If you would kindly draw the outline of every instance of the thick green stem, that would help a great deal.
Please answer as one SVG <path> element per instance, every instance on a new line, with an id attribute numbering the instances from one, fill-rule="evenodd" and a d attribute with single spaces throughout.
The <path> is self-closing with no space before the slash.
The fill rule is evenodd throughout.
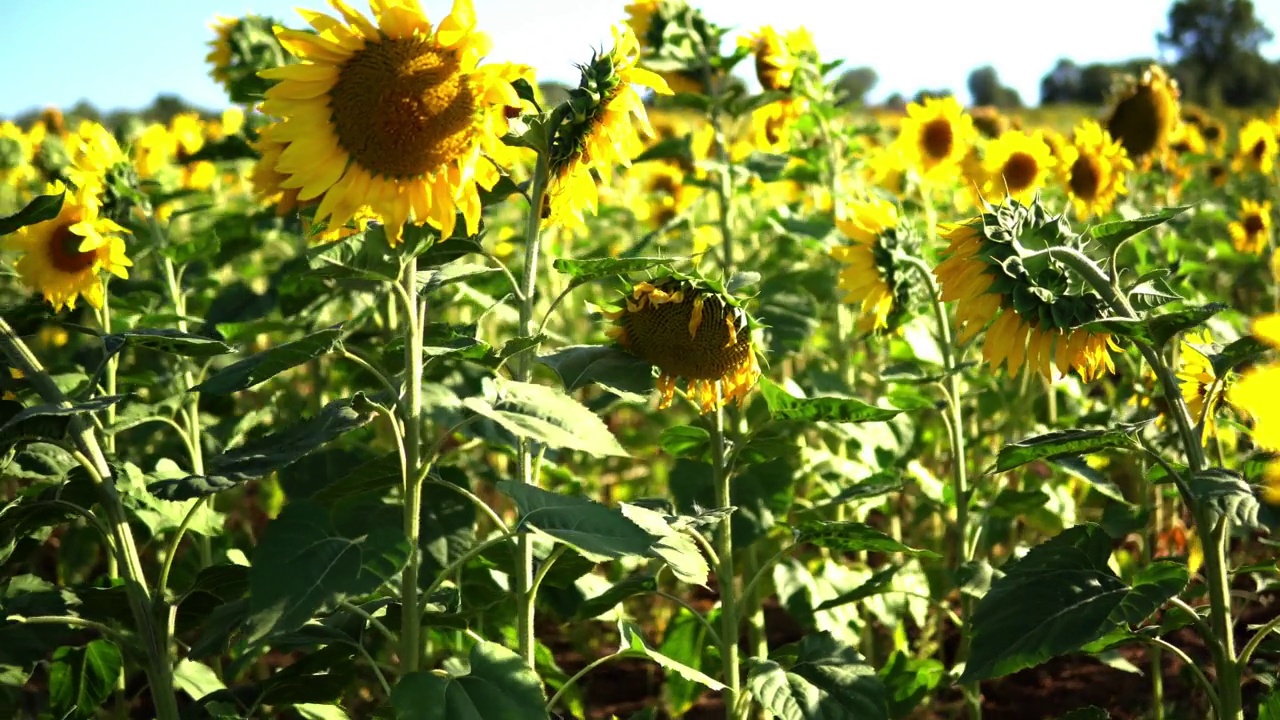
<path id="1" fill-rule="evenodd" d="M 117 394 L 118 353 L 108 358 L 105 363 L 103 380 L 104 394 L 108 396 L 113 396 Z M 98 313 L 99 324 L 104 335 L 111 334 L 111 320 L 109 294 L 109 283 L 104 281 L 102 307 Z M 105 409 L 105 427 L 109 429 L 114 425 L 116 418 L 116 405 L 111 405 Z M 115 432 L 104 432 L 104 444 L 108 453 L 115 454 Z"/>
<path id="2" fill-rule="evenodd" d="M 541 238 L 542 209 L 550 173 L 546 154 L 539 154 L 531 184 L 531 205 L 527 221 L 524 259 L 520 285 L 520 307 L 518 337 L 527 337 L 532 334 Z M 536 590 L 533 573 L 533 547 L 531 533 L 523 532 L 517 537 L 517 565 L 514 585 L 517 603 L 517 641 L 519 654 L 531 668 L 535 665 L 536 640 L 534 631 Z M 526 439 L 521 439 L 518 444 L 517 473 L 520 483 L 535 485 L 533 445 Z M 532 374 L 532 353 L 521 353 L 517 359 L 515 370 L 515 380 L 528 383 Z"/>
<path id="3" fill-rule="evenodd" d="M 727 687 L 723 694 L 726 719 L 734 720 L 740 691 L 739 650 L 738 646 L 739 610 L 735 588 L 735 581 L 731 522 L 727 518 L 720 523 L 717 531 L 716 540 L 719 563 L 716 572 L 721 601 L 721 625 L 720 636 L 724 683 Z M 717 407 L 715 411 L 711 437 L 716 508 L 731 507 L 731 474 L 727 466 L 723 408 L 719 404 L 721 391 L 717 382 Z"/>
<path id="4" fill-rule="evenodd" d="M 163 626 L 157 622 L 138 552 L 123 505 L 114 485 L 110 467 L 94 434 L 77 416 L 72 416 L 69 435 L 78 449 L 74 454 L 94 482 L 114 541 L 114 548 L 139 640 L 147 660 L 146 670 L 157 717 L 161 720 L 178 720 L 180 715 L 174 690 L 168 640 Z M 13 367 L 18 368 L 46 402 L 64 407 L 70 406 L 68 399 L 55 384 L 36 358 L 4 319 L 0 316 L 0 349 Z"/>
<path id="5" fill-rule="evenodd" d="M 402 576 L 401 599 L 402 611 L 400 661 L 402 673 L 415 672 L 419 666 L 422 644 L 418 592 L 420 556 L 419 545 L 423 474 L 419 473 L 421 463 L 423 347 L 421 308 L 417 300 L 417 257 L 408 260 L 403 267 L 400 283 L 408 301 L 404 309 L 403 326 L 406 332 L 405 357 L 405 390 L 400 406 L 405 458 L 402 481 L 404 494 L 403 527 L 410 550 L 410 557 Z"/>

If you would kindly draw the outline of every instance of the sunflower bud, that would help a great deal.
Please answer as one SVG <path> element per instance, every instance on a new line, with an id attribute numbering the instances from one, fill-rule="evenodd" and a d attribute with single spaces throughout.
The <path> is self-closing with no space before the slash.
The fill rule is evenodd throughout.
<path id="1" fill-rule="evenodd" d="M 256 15 L 248 15 L 240 18 L 220 18 L 213 26 L 217 36 L 209 43 L 211 50 L 205 59 L 213 66 L 209 74 L 226 90 L 232 102 L 248 105 L 262 99 L 266 91 L 273 83 L 258 76 L 258 72 L 264 69 L 278 67 L 294 60 L 285 52 L 273 32 L 274 20 Z"/>

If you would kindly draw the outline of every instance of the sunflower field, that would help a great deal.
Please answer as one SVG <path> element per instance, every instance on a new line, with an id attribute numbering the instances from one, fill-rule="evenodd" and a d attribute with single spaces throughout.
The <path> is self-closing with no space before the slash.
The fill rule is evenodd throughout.
<path id="1" fill-rule="evenodd" d="M 1104 112 L 1014 116 L 931 97 L 897 112 L 850 106 L 805 30 L 764 27 L 738 38 L 680 0 L 638 0 L 595 53 L 584 45 L 579 85 L 550 99 L 529 67 L 484 61 L 491 46 L 471 0 L 443 8 L 418 0 L 372 0 L 369 12 L 332 0 L 332 11 L 219 20 L 207 56 L 231 109 L 112 129 L 48 111 L 33 125 L 0 124 L 0 710 L 2 718 L 371 718 L 473 720 L 724 718 L 735 720 L 1031 719 L 1280 720 L 1280 392 L 1280 259 L 1274 229 L 1280 111 L 1217 113 L 1183 102 L 1178 84 L 1157 64 L 1118 83 Z M 759 93 L 731 80 L 753 65 Z"/>

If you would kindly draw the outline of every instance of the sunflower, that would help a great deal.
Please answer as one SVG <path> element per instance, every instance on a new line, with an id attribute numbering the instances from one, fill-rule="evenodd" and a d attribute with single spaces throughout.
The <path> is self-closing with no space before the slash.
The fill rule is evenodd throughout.
<path id="1" fill-rule="evenodd" d="M 966 157 L 977 137 L 972 117 L 967 114 L 953 96 L 942 98 L 926 98 L 923 103 L 913 103 L 907 106 L 895 144 L 899 144 L 910 165 L 914 167 L 928 180 L 949 180 L 958 174 L 961 161 Z"/>
<path id="2" fill-rule="evenodd" d="M 87 201 L 83 190 L 68 191 L 60 182 L 47 185 L 46 194 L 54 195 L 66 192 L 61 210 L 56 218 L 22 228 L 5 242 L 7 246 L 22 253 L 16 264 L 16 269 L 29 287 L 41 291 L 55 310 L 74 309 L 77 298 L 82 297 L 93 307 L 102 308 L 103 286 L 99 273 L 104 270 L 120 278 L 128 278 L 127 268 L 133 264 L 126 256 L 122 234 L 128 232 L 112 220 L 99 216 L 97 203 Z"/>
<path id="3" fill-rule="evenodd" d="M 1218 379 L 1209 356 L 1202 348 L 1212 350 L 1214 342 L 1210 332 L 1204 331 L 1186 333 L 1180 344 L 1180 365 L 1177 375 L 1181 393 L 1188 406 L 1192 421 L 1198 425 L 1203 421 L 1202 441 L 1207 444 L 1209 438 L 1217 434 L 1216 412 L 1222 398 L 1221 388 L 1215 388 Z"/>
<path id="4" fill-rule="evenodd" d="M 572 91 L 569 102 L 584 105 L 580 120 L 567 121 L 558 128 L 551 155 L 547 208 L 544 212 L 544 225 L 563 224 L 574 229 L 584 225 L 584 210 L 596 211 L 599 193 L 593 172 L 604 182 L 610 181 L 615 165 L 630 166 L 630 161 L 643 147 L 638 132 L 653 136 L 637 86 L 649 87 L 658 93 L 671 94 L 668 84 L 655 73 L 638 67 L 639 47 L 630 26 L 614 26 L 613 31 L 614 46 L 609 54 L 595 58 L 583 68 L 579 87 Z"/>
<path id="5" fill-rule="evenodd" d="M 983 197 L 998 199 L 1009 197 L 1023 203 L 1028 203 L 1039 189 L 1044 186 L 1057 162 L 1053 157 L 1051 149 L 1038 131 L 1030 135 L 1014 130 L 1005 133 L 987 145 L 979 167 Z"/>
<path id="6" fill-rule="evenodd" d="M 128 163 L 128 159 L 113 134 L 105 127 L 97 123 L 84 120 L 75 134 L 68 139 L 70 165 L 67 174 L 72 184 L 78 188 L 87 190 L 91 196 L 100 193 L 109 171 L 118 166 Z"/>
<path id="7" fill-rule="evenodd" d="M 1082 219 L 1109 212 L 1117 196 L 1126 192 L 1125 175 L 1134 169 L 1122 146 L 1096 122 L 1087 119 L 1075 130 L 1073 142 L 1062 149 L 1058 166 L 1060 178 L 1074 206 L 1077 216 Z"/>
<path id="8" fill-rule="evenodd" d="M 751 133 L 755 148 L 764 152 L 782 153 L 790 149 L 792 129 L 795 124 L 808 110 L 808 101 L 802 97 L 791 97 L 767 104 L 754 110 L 751 115 Z"/>
<path id="9" fill-rule="evenodd" d="M 1180 113 L 1178 84 L 1158 66 L 1152 65 L 1143 74 L 1140 80 L 1133 82 L 1119 94 L 1107 118 L 1106 128 L 1124 147 L 1130 158 L 1145 166 L 1167 146 L 1171 135 L 1179 123 Z"/>
<path id="10" fill-rule="evenodd" d="M 232 35 L 240 23 L 239 19 L 216 15 L 213 23 L 209 27 L 215 32 L 215 38 L 208 43 L 210 50 L 205 59 L 211 65 L 210 76 L 230 93 L 232 79 L 230 73 L 233 57 L 231 42 Z"/>
<path id="11" fill-rule="evenodd" d="M 140 136 L 134 141 L 132 149 L 134 164 L 141 179 L 153 179 L 172 163 L 173 158 L 177 151 L 176 142 L 168 127 L 159 123 L 153 123 L 145 128 Z"/>
<path id="12" fill-rule="evenodd" d="M 1115 370 L 1110 351 L 1118 349 L 1108 333 L 1088 331 L 1082 326 L 1102 318 L 1102 301 L 1094 294 L 1062 290 L 1072 286 L 1065 268 L 1052 261 L 1038 261 L 1033 271 L 1021 258 L 1030 249 L 1024 243 L 1075 244 L 1075 239 L 1057 231 L 1061 218 L 1047 218 L 1037 202 L 1029 208 L 1013 201 L 998 208 L 988 207 L 983 216 L 942 228 L 941 236 L 950 241 L 935 272 L 941 286 L 943 302 L 956 302 L 957 344 L 964 343 L 987 327 L 983 349 L 984 359 L 995 369 L 1004 364 L 1010 373 L 1020 373 L 1023 366 L 1035 369 L 1047 378 L 1074 368 L 1086 382 Z"/>
<path id="13" fill-rule="evenodd" d="M 669 407 L 674 397 L 679 377 L 686 381 L 687 395 L 706 413 L 731 400 L 742 403 L 761 374 L 752 337 L 752 325 L 745 311 L 726 295 L 689 279 L 671 277 L 653 282 L 639 282 L 624 300 L 625 307 L 607 316 L 616 324 L 608 333 L 625 350 L 659 369 L 660 409 Z"/>
<path id="14" fill-rule="evenodd" d="M 835 246 L 830 252 L 831 257 L 843 265 L 838 277 L 838 287 L 845 291 L 844 303 L 860 303 L 861 314 L 858 321 L 858 329 L 863 332 L 874 332 L 896 325 L 909 300 L 911 286 L 906 280 L 905 273 L 898 270 L 893 261 L 893 254 L 903 244 L 913 240 L 907 227 L 901 221 L 895 205 L 884 200 L 874 198 L 850 204 L 842 215 L 837 216 L 836 225 L 854 244 Z"/>
<path id="15" fill-rule="evenodd" d="M 257 139 L 249 144 L 260 155 L 249 174 L 255 198 L 262 204 L 275 205 L 276 215 L 283 217 L 293 211 L 298 205 L 299 190 L 295 188 L 283 188 L 282 183 L 289 177 L 276 170 L 281 154 L 287 144 L 277 137 L 280 130 L 280 125 L 268 125 L 261 130 Z"/>
<path id="16" fill-rule="evenodd" d="M 859 168 L 859 175 L 866 185 L 883 189 L 897 196 L 901 196 L 905 191 L 906 172 L 910 159 L 901 143 L 894 142 L 886 146 L 870 148 L 863 157 L 863 163 Z"/>
<path id="17" fill-rule="evenodd" d="M 28 136 L 19 126 L 9 121 L 0 122 L 0 185 L 7 185 L 17 188 L 23 188 L 37 177 L 37 170 L 33 164 L 34 148 Z"/>
<path id="18" fill-rule="evenodd" d="M 999 108 L 989 105 L 974 107 L 971 114 L 975 130 L 981 135 L 989 139 L 996 139 L 1008 131 L 1021 129 L 1020 123 L 1010 119 L 1000 112 Z"/>
<path id="19" fill-rule="evenodd" d="M 310 11 L 300 12 L 316 33 L 276 28 L 280 44 L 301 62 L 260 71 L 259 76 L 278 82 L 268 90 L 261 111 L 280 120 L 275 136 L 284 146 L 274 170 L 287 177 L 278 186 L 299 191 L 298 200 L 320 199 L 315 218 L 337 228 L 344 225 L 364 206 L 382 220 L 392 246 L 400 242 L 406 222 L 428 223 L 447 238 L 453 234 L 458 210 L 462 212 L 468 234 L 477 233 L 481 209 L 478 187 L 491 188 L 499 178 L 498 169 L 480 156 L 502 144 L 489 118 L 521 103 L 512 85 L 501 78 L 501 66 L 478 66 L 491 45 L 487 36 L 477 31 L 471 0 L 455 0 L 451 13 L 434 29 L 415 0 L 371 0 L 376 24 L 339 0 L 330 0 L 342 19 Z"/>
<path id="20" fill-rule="evenodd" d="M 814 52 L 812 39 L 807 30 L 801 29 L 794 30 L 782 36 L 771 26 L 764 26 L 757 32 L 739 39 L 739 47 L 750 48 L 755 58 L 756 76 L 765 91 L 791 91 L 794 76 L 801 63 L 801 54 Z"/>
<path id="21" fill-rule="evenodd" d="M 703 18 L 700 10 L 693 9 L 683 0 L 638 0 L 623 7 L 628 15 L 626 23 L 646 59 L 661 59 L 664 66 L 672 66 L 671 60 L 677 60 L 677 66 L 698 46 L 718 51 L 720 31 Z M 657 73 L 673 93 L 709 94 L 712 89 L 707 87 L 707 77 L 701 66 L 694 64 L 683 68 L 665 69 Z M 724 71 L 715 68 L 710 79 L 713 85 L 719 85 L 726 77 Z"/>
<path id="22" fill-rule="evenodd" d="M 1228 231 L 1234 247 L 1238 252 L 1261 255 L 1270 244 L 1272 205 L 1271 201 L 1258 202 L 1243 198 L 1237 220 L 1228 224 Z"/>
<path id="23" fill-rule="evenodd" d="M 1236 171 L 1253 171 L 1268 176 L 1272 171 L 1277 153 L 1277 139 L 1276 130 L 1267 122 L 1256 118 L 1251 120 L 1239 131 L 1239 147 L 1233 166 Z"/>
<path id="24" fill-rule="evenodd" d="M 1280 404 L 1274 400 L 1280 396 L 1280 363 L 1274 363 L 1246 371 L 1228 392 L 1228 400 L 1234 406 L 1244 411 L 1254 421 L 1251 436 L 1256 445 L 1268 451 L 1280 451 Z M 1280 349 L 1280 313 L 1254 318 L 1250 334 L 1274 348 Z"/>
<path id="25" fill-rule="evenodd" d="M 678 164 L 658 161 L 648 161 L 635 164 L 628 173 L 628 178 L 636 182 L 638 192 L 629 192 L 624 195 L 624 200 L 632 204 L 638 220 L 645 221 L 652 230 L 662 227 L 690 208 L 701 193 L 699 186 L 683 182 L 686 176 Z"/>

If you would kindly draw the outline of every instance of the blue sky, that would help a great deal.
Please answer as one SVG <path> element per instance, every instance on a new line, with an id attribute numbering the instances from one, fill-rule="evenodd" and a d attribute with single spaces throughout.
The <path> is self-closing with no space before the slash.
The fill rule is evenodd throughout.
<path id="1" fill-rule="evenodd" d="M 746 33 L 765 23 L 783 30 L 802 25 L 809 28 L 824 59 L 844 58 L 848 66 L 871 65 L 881 77 L 871 97 L 877 100 L 897 90 L 909 96 L 921 88 L 950 88 L 966 99 L 965 81 L 971 69 L 989 63 L 1029 102 L 1038 102 L 1039 79 L 1063 56 L 1080 62 L 1111 61 L 1158 54 L 1154 34 L 1166 27 L 1167 0 L 790 0 L 694 0 L 710 20 Z M 325 8 L 321 0 L 0 0 L 0 26 L 5 28 L 0 57 L 4 80 L 0 98 L 0 117 L 10 117 L 32 107 L 49 104 L 67 107 L 84 98 L 103 109 L 143 107 L 160 92 L 175 93 L 212 110 L 228 103 L 209 75 L 204 59 L 213 16 L 264 13 L 295 27 L 302 25 L 293 7 Z M 625 18 L 625 0 L 474 0 L 480 24 L 494 39 L 492 59 L 533 64 L 540 78 L 576 83 L 575 62 L 586 62 L 593 47 L 607 44 L 610 24 Z M 1255 3 L 1265 23 L 1280 34 L 1280 2 L 1265 0 Z M 452 0 L 420 0 L 434 21 L 448 12 Z M 1274 41 L 1263 50 L 1269 58 L 1280 56 L 1280 43 Z M 351 2 L 364 11 L 361 0 Z"/>

